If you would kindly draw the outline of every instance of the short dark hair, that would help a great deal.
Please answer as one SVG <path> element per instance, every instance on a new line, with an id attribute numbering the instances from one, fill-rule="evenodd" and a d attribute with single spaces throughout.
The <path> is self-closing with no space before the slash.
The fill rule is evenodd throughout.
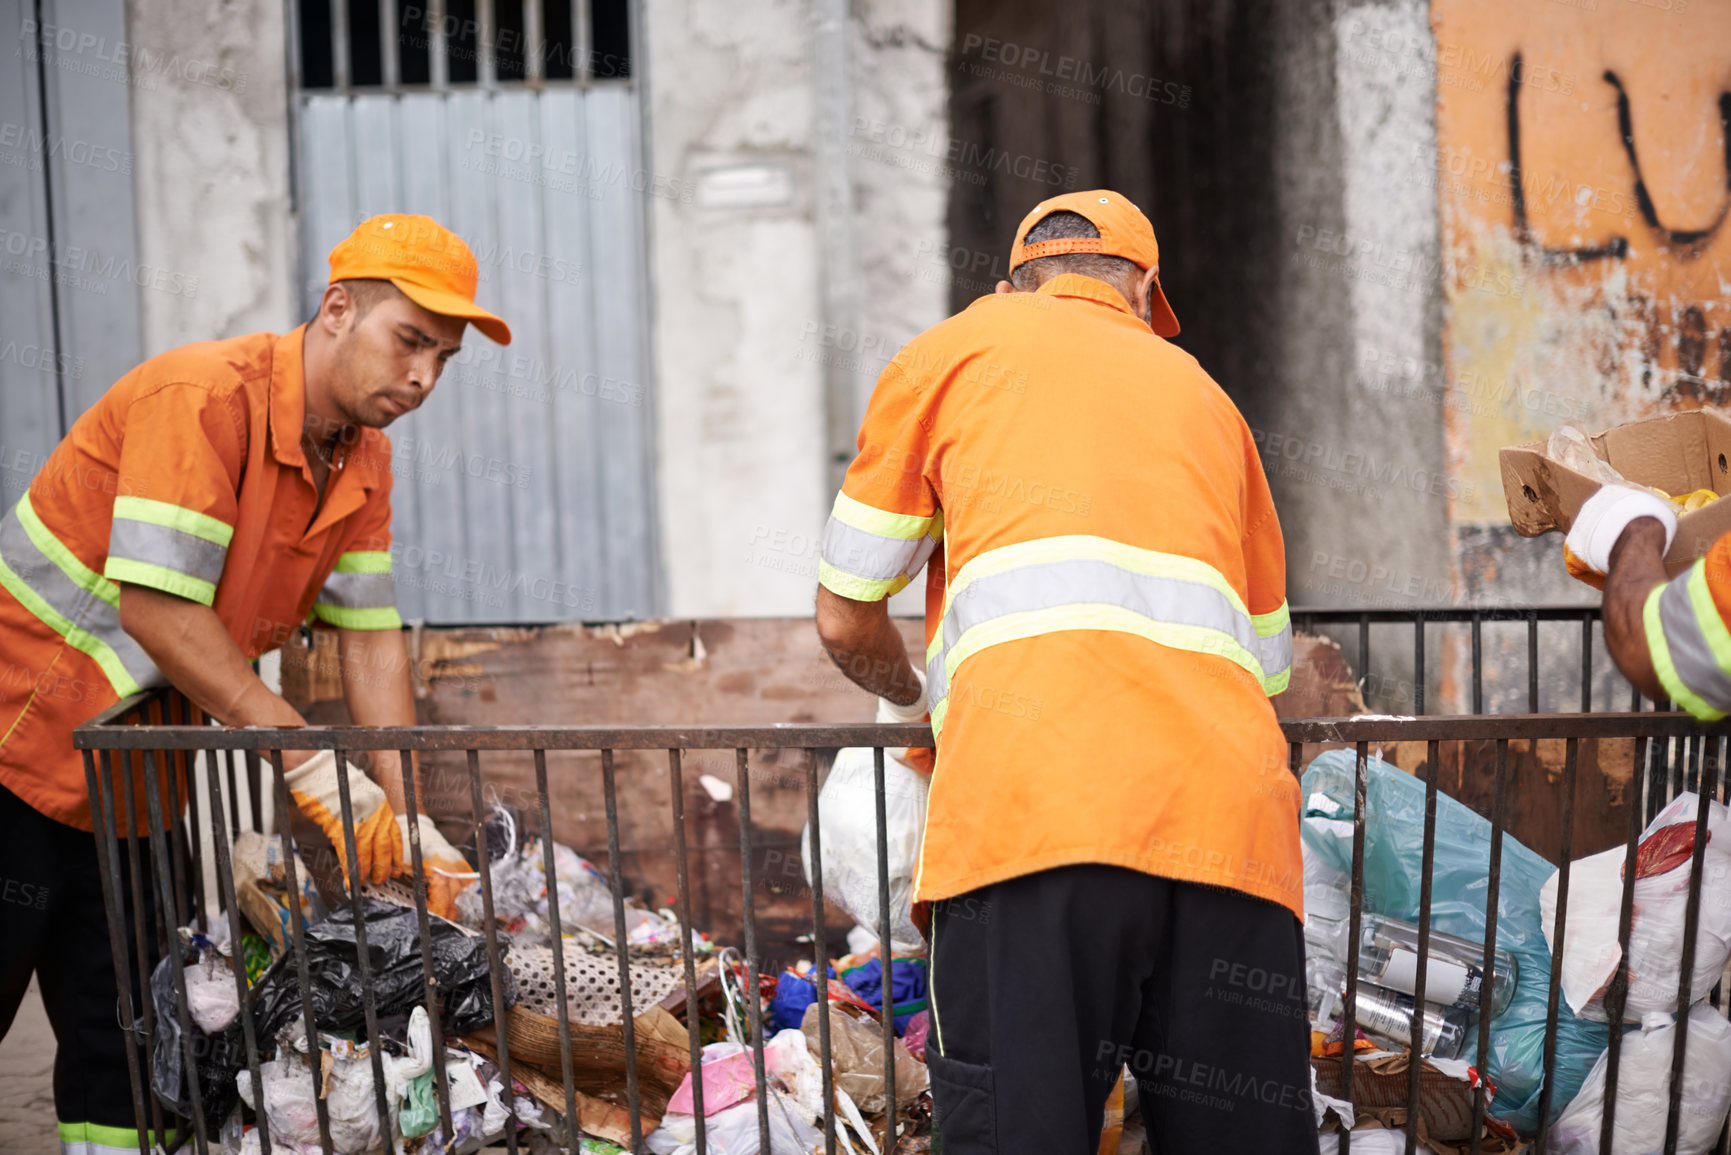
<path id="1" fill-rule="evenodd" d="M 377 303 L 400 291 L 391 281 L 383 279 L 371 279 L 355 278 L 335 282 L 343 285 L 348 291 L 353 302 L 357 321 L 364 317 Z"/>
<path id="2" fill-rule="evenodd" d="M 1011 281 L 1019 291 L 1031 292 L 1051 278 L 1064 273 L 1072 273 L 1094 278 L 1124 289 L 1134 285 L 1142 270 L 1133 261 L 1120 257 L 1094 253 L 1071 253 L 1036 258 L 1019 265 L 1011 275 Z M 1064 209 L 1048 214 L 1033 225 L 1022 240 L 1024 244 L 1067 238 L 1098 238 L 1100 232 L 1085 216 Z"/>

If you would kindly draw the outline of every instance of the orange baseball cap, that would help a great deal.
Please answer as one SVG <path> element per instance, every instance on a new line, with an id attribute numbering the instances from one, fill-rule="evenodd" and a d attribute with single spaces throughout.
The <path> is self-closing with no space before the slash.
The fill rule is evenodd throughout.
<path id="1" fill-rule="evenodd" d="M 1150 221 L 1131 200 L 1111 190 L 1100 189 L 1068 193 L 1039 203 L 1019 224 L 1009 263 L 1010 272 L 1029 260 L 1070 253 L 1096 253 L 1124 258 L 1144 269 L 1159 267 L 1158 246 Z M 1046 216 L 1067 210 L 1085 217 L 1099 231 L 1099 237 L 1058 238 L 1025 245 L 1023 239 L 1031 228 Z M 1179 325 L 1157 277 L 1152 286 L 1152 330 L 1161 337 L 1171 337 L 1179 333 Z"/>
<path id="2" fill-rule="evenodd" d="M 508 345 L 513 337 L 505 321 L 473 303 L 479 276 L 475 257 L 463 240 L 428 216 L 384 213 L 364 221 L 330 252 L 330 280 L 387 279 L 415 303 L 436 314 L 466 319 L 497 344 Z"/>

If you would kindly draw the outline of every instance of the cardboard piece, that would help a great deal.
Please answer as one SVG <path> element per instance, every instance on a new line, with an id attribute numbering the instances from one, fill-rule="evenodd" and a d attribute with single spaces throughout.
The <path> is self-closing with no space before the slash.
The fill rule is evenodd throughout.
<path id="1" fill-rule="evenodd" d="M 1595 453 L 1630 481 L 1680 496 L 1705 487 L 1723 496 L 1731 491 L 1731 420 L 1715 411 L 1703 409 L 1624 424 L 1590 437 Z M 1546 457 L 1546 441 L 1502 448 L 1499 459 L 1511 524 L 1521 535 L 1530 537 L 1554 530 L 1566 532 L 1583 503 L 1600 487 L 1597 482 Z M 1665 559 L 1666 572 L 1674 577 L 1703 555 L 1718 538 L 1731 531 L 1731 502 L 1718 501 L 1680 517 L 1677 534 Z"/>

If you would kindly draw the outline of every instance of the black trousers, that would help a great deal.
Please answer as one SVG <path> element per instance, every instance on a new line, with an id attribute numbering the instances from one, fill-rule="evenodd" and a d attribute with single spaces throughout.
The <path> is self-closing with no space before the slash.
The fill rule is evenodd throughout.
<path id="1" fill-rule="evenodd" d="M 933 905 L 930 973 L 933 1038 L 927 1049 L 937 1126 L 945 1155 L 1030 1152 L 1095 1155 L 1105 1103 L 1124 1067 L 1137 1081 L 1149 1142 L 1156 1155 L 1202 1152 L 1316 1153 L 1301 924 L 1288 909 L 1237 892 L 1164 879 L 1116 867 L 1083 864 L 1022 876 Z"/>
<path id="2" fill-rule="evenodd" d="M 56 1113 L 60 1122 L 133 1130 L 135 1124 L 126 1054 L 130 1034 L 122 1030 L 118 991 L 98 867 L 96 837 L 44 816 L 6 789 L 0 787 L 0 1039 L 8 1033 L 34 972 L 58 1044 L 53 1064 Z M 154 927 L 153 874 L 149 865 L 150 842 L 140 841 L 142 894 L 151 913 L 146 919 L 148 947 L 152 961 L 160 955 Z M 127 958 L 135 971 L 136 957 L 126 846 L 121 843 Z M 134 1016 L 143 1015 L 135 975 L 131 993 Z M 137 1143 L 133 1132 L 124 1143 Z"/>

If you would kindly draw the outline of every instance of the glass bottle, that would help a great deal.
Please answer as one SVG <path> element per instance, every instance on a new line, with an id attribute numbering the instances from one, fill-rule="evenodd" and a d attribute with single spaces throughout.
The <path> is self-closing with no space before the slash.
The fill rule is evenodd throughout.
<path id="1" fill-rule="evenodd" d="M 1428 941 L 1425 1001 L 1476 1013 L 1480 1010 L 1480 996 L 1483 983 L 1483 944 L 1433 930 Z M 1416 986 L 1419 928 L 1401 920 L 1365 913 L 1360 939 L 1360 977 L 1383 988 L 1412 995 Z M 1506 1011 L 1518 984 L 1518 963 L 1507 951 L 1497 950 L 1488 1013 L 1493 1020 Z"/>

